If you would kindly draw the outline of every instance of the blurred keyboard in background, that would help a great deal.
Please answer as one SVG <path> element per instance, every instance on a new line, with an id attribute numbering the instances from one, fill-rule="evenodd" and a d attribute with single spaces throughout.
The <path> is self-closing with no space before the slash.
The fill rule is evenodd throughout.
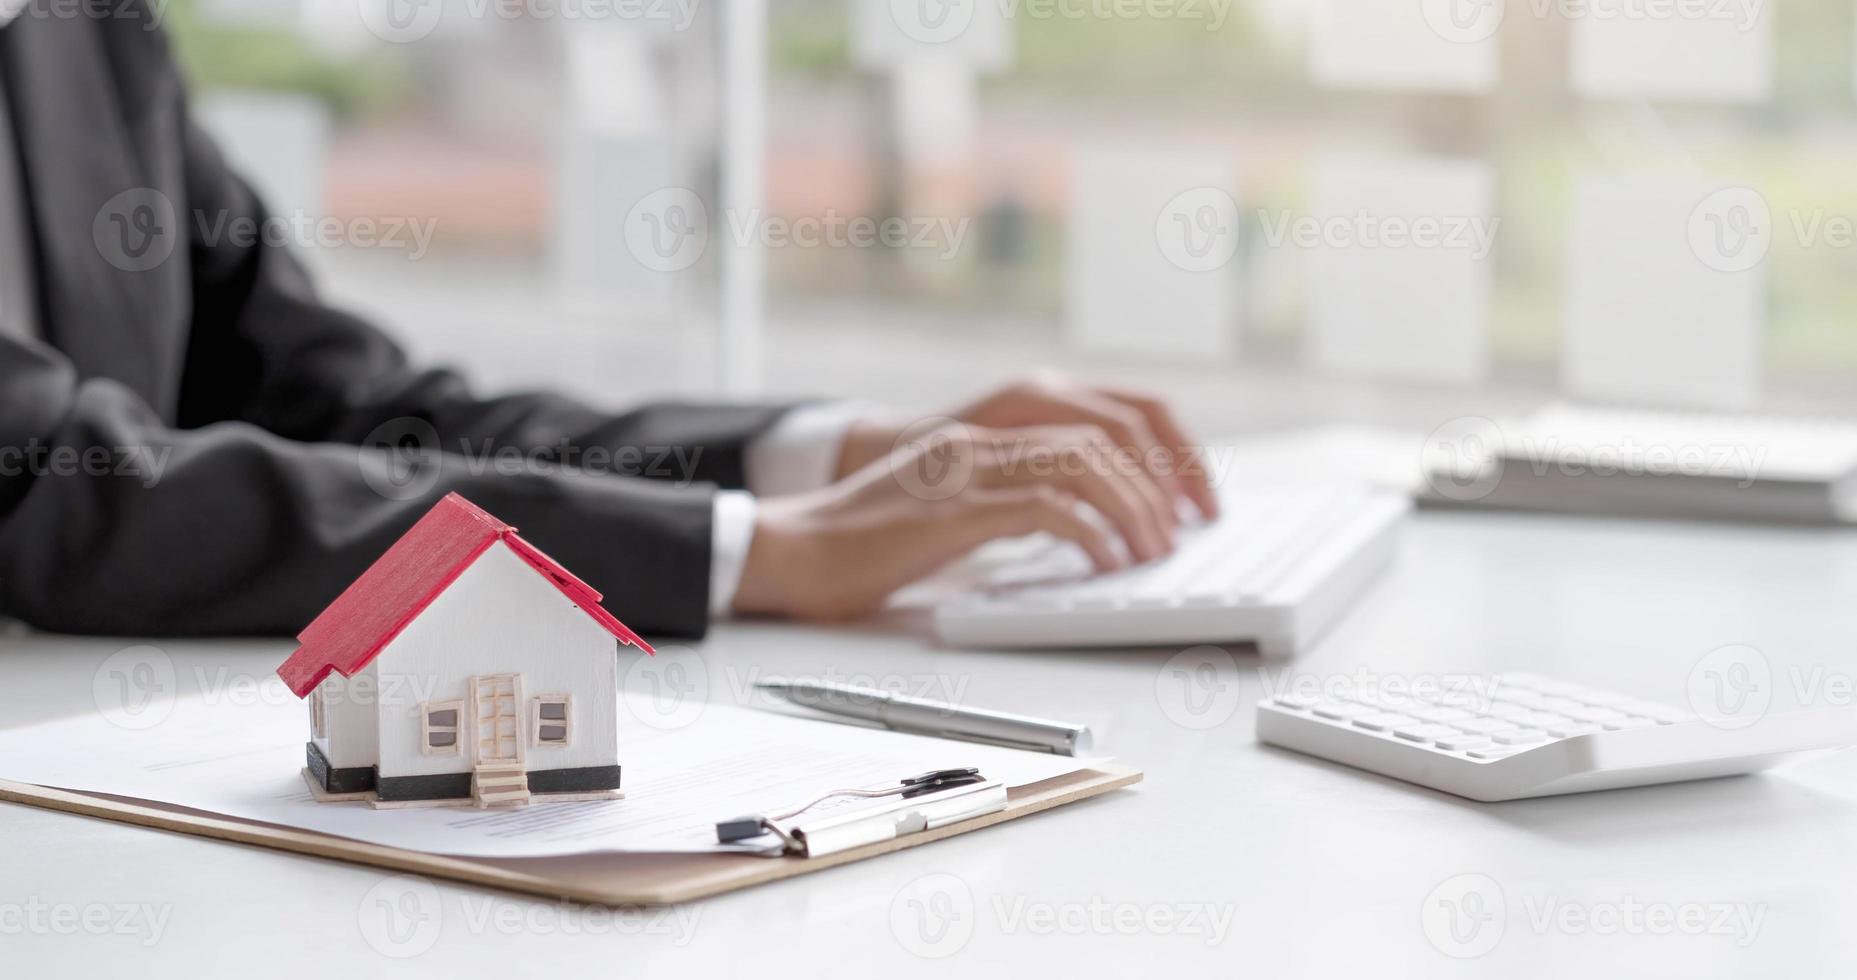
<path id="1" fill-rule="evenodd" d="M 1628 516 L 1829 524 L 1857 522 L 1857 421 L 1551 404 L 1516 424 L 1499 424 L 1482 419 L 1462 420 L 1435 431 L 1425 448 L 1425 502 Z"/>

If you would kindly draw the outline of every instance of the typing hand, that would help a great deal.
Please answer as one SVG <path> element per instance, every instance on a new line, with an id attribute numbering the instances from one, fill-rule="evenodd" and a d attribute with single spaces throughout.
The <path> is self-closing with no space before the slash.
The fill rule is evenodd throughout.
<path id="1" fill-rule="evenodd" d="M 1092 425 L 1037 425 L 1013 428 L 954 424 L 910 436 L 831 486 L 810 493 L 759 501 L 754 535 L 735 602 L 736 612 L 814 619 L 845 619 L 873 611 L 894 591 L 990 540 L 1043 531 L 1080 546 L 1100 572 L 1118 570 L 1130 562 L 1158 559 L 1172 552 L 1176 527 L 1171 490 L 1102 429 Z M 1095 522 L 1078 511 L 1080 503 L 1103 518 Z"/>
<path id="2" fill-rule="evenodd" d="M 1164 401 L 1141 393 L 1086 385 L 1060 374 L 1047 372 L 1016 381 L 975 401 L 946 413 L 946 418 L 965 424 L 999 429 L 1053 425 L 1073 425 L 1093 428 L 1147 472 L 1151 479 L 1143 484 L 1188 501 L 1206 518 L 1216 517 L 1219 505 L 1206 471 L 1193 451 L 1199 444 L 1188 437 Z M 918 426 L 906 420 L 869 420 L 853 425 L 846 437 L 838 472 L 840 479 L 891 453 L 900 439 L 911 437 Z M 1170 503 L 1165 507 L 1169 520 L 1174 513 Z"/>

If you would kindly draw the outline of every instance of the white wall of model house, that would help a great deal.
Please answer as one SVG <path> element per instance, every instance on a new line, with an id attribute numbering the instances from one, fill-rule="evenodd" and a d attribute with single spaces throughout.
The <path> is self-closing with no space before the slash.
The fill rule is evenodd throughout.
<path id="1" fill-rule="evenodd" d="M 619 657 L 643 652 L 624 646 L 502 542 L 492 545 L 390 642 L 367 668 L 346 680 L 334 674 L 323 684 L 330 762 L 339 769 L 377 764 L 382 778 L 470 772 L 476 762 L 470 678 L 509 673 L 520 677 L 517 699 L 523 766 L 529 771 L 618 765 L 617 696 Z M 421 749 L 421 716 L 425 703 L 458 701 L 461 711 L 456 754 L 428 754 Z M 565 745 L 536 744 L 532 727 L 533 699 L 554 694 L 571 698 L 569 739 Z"/>

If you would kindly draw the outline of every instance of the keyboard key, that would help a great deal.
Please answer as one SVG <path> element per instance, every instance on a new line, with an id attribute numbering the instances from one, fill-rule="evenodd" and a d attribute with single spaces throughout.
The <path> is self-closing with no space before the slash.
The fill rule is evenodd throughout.
<path id="1" fill-rule="evenodd" d="M 1549 738 L 1544 732 L 1532 729 L 1518 729 L 1518 730 L 1496 733 L 1493 737 L 1495 742 L 1500 745 L 1528 745 L 1545 741 Z"/>
<path id="2" fill-rule="evenodd" d="M 1495 701 L 1519 704 L 1532 707 L 1543 699 L 1544 695 L 1530 689 L 1500 686 L 1489 696 Z"/>
<path id="3" fill-rule="evenodd" d="M 1562 724 L 1546 726 L 1545 729 L 1549 735 L 1558 738 L 1566 738 L 1595 733 L 1603 730 L 1601 725 L 1590 722 L 1570 721 Z"/>
<path id="4" fill-rule="evenodd" d="M 1373 731 L 1387 731 L 1416 724 L 1418 720 L 1407 715 L 1394 713 L 1376 713 L 1354 717 L 1351 721 L 1356 726 Z"/>
<path id="5" fill-rule="evenodd" d="M 1453 722 L 1470 719 L 1475 716 L 1469 711 L 1461 708 L 1441 707 L 1423 707 L 1410 710 L 1408 713 L 1426 722 L 1442 723 Z"/>
<path id="6" fill-rule="evenodd" d="M 1512 722 L 1494 718 L 1477 718 L 1464 721 L 1453 723 L 1453 727 L 1465 732 L 1474 734 L 1491 735 L 1501 732 L 1515 730 L 1518 726 Z"/>
<path id="7" fill-rule="evenodd" d="M 1567 697 L 1545 697 L 1535 705 L 1539 710 L 1560 713 L 1564 713 L 1569 709 L 1577 710 L 1586 706 L 1581 702 Z"/>
<path id="8" fill-rule="evenodd" d="M 1537 712 L 1533 707 L 1509 702 L 1499 702 L 1491 705 L 1488 712 L 1490 716 L 1507 720 L 1512 720 L 1532 715 Z"/>
<path id="9" fill-rule="evenodd" d="M 1655 727 L 1659 724 L 1653 719 L 1641 717 L 1628 717 L 1626 718 L 1604 722 L 1603 727 L 1609 731 L 1621 731 Z"/>
<path id="10" fill-rule="evenodd" d="M 1366 706 L 1346 702 L 1328 701 L 1312 708 L 1313 713 L 1319 717 L 1341 721 L 1345 721 L 1357 716 L 1373 713 L 1372 709 Z"/>
<path id="11" fill-rule="evenodd" d="M 1393 734 L 1401 739 L 1422 743 L 1429 742 L 1458 735 L 1457 730 L 1447 725 L 1435 724 L 1422 724 L 1394 729 Z"/>
<path id="12" fill-rule="evenodd" d="M 1564 716 L 1550 712 L 1533 712 L 1526 716 L 1507 719 L 1525 727 L 1543 729 L 1551 725 L 1562 724 L 1572 720 Z"/>
<path id="13" fill-rule="evenodd" d="M 1436 740 L 1437 746 L 1442 749 L 1453 751 L 1461 751 L 1487 747 L 1494 744 L 1493 739 L 1488 736 L 1464 734 L 1459 734 L 1449 737 L 1442 737 Z"/>
<path id="14" fill-rule="evenodd" d="M 1443 708 L 1456 708 L 1478 710 L 1484 706 L 1482 698 L 1473 692 L 1462 690 L 1445 690 L 1417 697 L 1425 704 Z"/>
<path id="15" fill-rule="evenodd" d="M 1310 709 L 1324 703 L 1324 699 L 1317 695 L 1299 694 L 1285 694 L 1276 696 L 1273 700 L 1279 705 L 1299 709 Z"/>
<path id="16" fill-rule="evenodd" d="M 1467 754 L 1472 758 L 1482 760 L 1491 760 L 1500 759 L 1523 751 L 1523 747 L 1513 746 L 1492 745 L 1485 747 L 1468 750 Z"/>

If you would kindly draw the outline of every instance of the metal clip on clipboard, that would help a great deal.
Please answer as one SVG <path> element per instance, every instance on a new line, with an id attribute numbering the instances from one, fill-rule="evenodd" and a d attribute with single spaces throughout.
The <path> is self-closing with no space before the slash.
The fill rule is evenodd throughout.
<path id="1" fill-rule="evenodd" d="M 797 807 L 773 814 L 745 816 L 717 823 L 718 841 L 733 844 L 771 833 L 780 843 L 764 853 L 818 857 L 925 831 L 1006 809 L 1007 789 L 1001 781 L 984 779 L 976 769 L 936 770 L 907 779 L 887 788 L 833 790 Z M 866 806 L 853 806 L 808 816 L 802 815 L 822 803 L 835 798 L 858 798 L 882 801 Z"/>

